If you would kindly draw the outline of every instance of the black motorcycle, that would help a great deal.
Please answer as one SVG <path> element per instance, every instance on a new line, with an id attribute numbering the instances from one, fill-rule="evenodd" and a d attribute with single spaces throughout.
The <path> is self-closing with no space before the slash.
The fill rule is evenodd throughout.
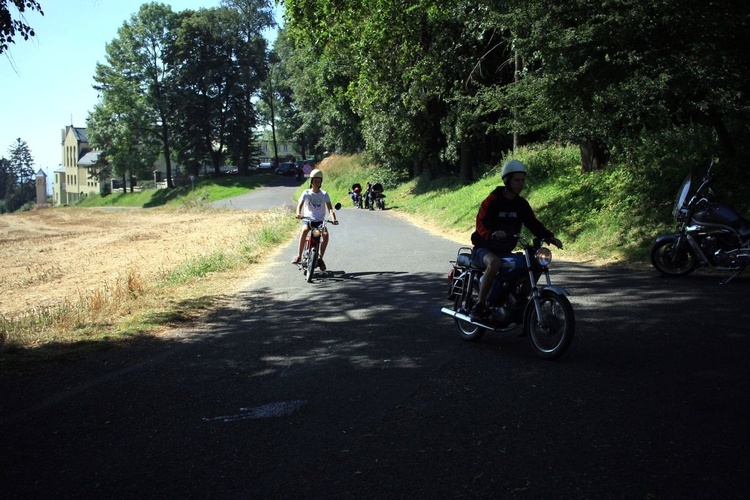
<path id="1" fill-rule="evenodd" d="M 503 332 L 522 327 L 522 334 L 528 337 L 532 350 L 538 355 L 547 359 L 554 359 L 565 353 L 571 344 L 575 333 L 575 318 L 573 308 L 566 296 L 568 292 L 562 287 L 551 283 L 549 270 L 552 254 L 548 248 L 543 246 L 543 240 L 535 239 L 531 242 L 518 238 L 523 251 L 503 258 L 503 265 L 494 282 L 487 300 L 490 312 L 487 318 L 478 319 L 471 316 L 470 311 L 476 303 L 484 270 L 473 265 L 471 257 L 471 247 L 461 247 L 449 275 L 449 290 L 448 299 L 453 301 L 453 308 L 443 307 L 441 312 L 454 318 L 462 339 L 471 341 L 479 339 L 486 330 Z M 543 274 L 545 282 L 541 284 L 536 283 Z"/>
<path id="2" fill-rule="evenodd" d="M 385 210 L 385 194 L 383 194 L 383 187 L 381 183 L 376 183 L 368 189 L 368 200 L 367 205 L 370 210 L 378 209 L 381 210 Z"/>
<path id="3" fill-rule="evenodd" d="M 697 190 L 687 199 L 691 191 L 692 177 L 688 175 L 679 190 L 675 202 L 673 214 L 677 222 L 677 232 L 658 236 L 650 252 L 651 263 L 662 274 L 668 276 L 685 276 L 700 267 L 709 267 L 717 270 L 735 272 L 731 276 L 720 283 L 725 284 L 741 273 L 750 262 L 750 223 L 739 214 L 737 210 L 727 203 L 720 200 L 710 187 L 717 176 L 711 173 L 715 164 L 712 160 L 707 172 Z"/>

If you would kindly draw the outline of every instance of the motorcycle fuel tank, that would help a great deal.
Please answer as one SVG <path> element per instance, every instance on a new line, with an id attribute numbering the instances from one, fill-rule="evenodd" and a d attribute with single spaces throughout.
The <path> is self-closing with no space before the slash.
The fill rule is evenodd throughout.
<path id="1" fill-rule="evenodd" d="M 700 224 L 724 224 L 739 230 L 741 225 L 742 219 L 738 213 L 733 207 L 726 203 L 720 202 L 714 202 L 706 209 L 698 211 L 693 214 L 693 219 Z"/>

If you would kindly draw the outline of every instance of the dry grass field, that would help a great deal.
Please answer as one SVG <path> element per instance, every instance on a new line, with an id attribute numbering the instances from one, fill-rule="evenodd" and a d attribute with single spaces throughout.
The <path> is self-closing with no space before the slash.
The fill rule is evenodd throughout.
<path id="1" fill-rule="evenodd" d="M 24 213 L 0 216 L 0 345 L 12 343 L 26 347 L 43 344 L 51 339 L 60 343 L 63 330 L 81 329 L 80 323 L 107 324 L 108 330 L 117 329 L 117 319 L 137 312 L 142 306 L 135 303 L 137 298 L 155 293 L 155 284 L 172 281 L 176 269 L 185 268 L 188 263 L 219 255 L 222 261 L 247 262 L 255 259 L 270 247 L 262 244 L 269 227 L 281 229 L 281 238 L 286 237 L 285 221 L 292 219 L 280 211 L 239 211 L 208 209 L 87 209 L 71 208 L 40 209 Z"/>

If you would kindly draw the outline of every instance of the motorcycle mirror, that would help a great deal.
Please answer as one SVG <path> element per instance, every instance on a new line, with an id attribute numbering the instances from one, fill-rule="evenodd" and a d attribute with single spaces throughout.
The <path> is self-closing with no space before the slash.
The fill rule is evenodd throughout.
<path id="1" fill-rule="evenodd" d="M 341 207 L 342 206 L 341 203 L 337 203 L 334 205 L 334 209 L 337 210 L 339 210 Z"/>

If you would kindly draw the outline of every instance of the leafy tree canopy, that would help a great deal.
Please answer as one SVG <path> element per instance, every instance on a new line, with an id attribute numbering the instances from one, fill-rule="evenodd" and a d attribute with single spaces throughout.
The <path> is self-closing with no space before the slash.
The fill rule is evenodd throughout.
<path id="1" fill-rule="evenodd" d="M 641 147 L 645 136 L 658 141 L 679 131 L 687 137 L 701 130 L 723 156 L 730 158 L 747 142 L 748 88 L 750 20 L 748 3 L 737 0 L 717 3 L 694 0 L 661 0 L 646 3 L 633 0 L 549 2 L 545 0 L 475 1 L 466 0 L 397 2 L 382 0 L 285 0 L 287 21 L 285 27 L 292 39 L 290 60 L 298 64 L 296 82 L 291 84 L 300 114 L 312 115 L 316 109 L 329 137 L 346 130 L 359 132 L 368 152 L 385 165 L 411 164 L 412 173 L 434 172 L 460 164 L 462 176 L 483 163 L 495 164 L 518 140 L 531 142 L 547 138 L 579 144 L 588 167 L 601 168 L 610 154 L 631 155 Z M 356 117 L 346 123 L 336 123 L 334 109 L 350 109 Z"/>
<path id="2" fill-rule="evenodd" d="M 15 36 L 19 35 L 26 40 L 35 35 L 33 28 L 27 24 L 23 15 L 27 10 L 32 11 L 36 11 L 43 15 L 44 14 L 39 3 L 34 0 L 0 0 L 0 54 L 4 52 L 9 48 L 9 44 L 15 43 Z M 9 5 L 14 6 L 17 13 L 15 16 L 11 14 Z"/>

